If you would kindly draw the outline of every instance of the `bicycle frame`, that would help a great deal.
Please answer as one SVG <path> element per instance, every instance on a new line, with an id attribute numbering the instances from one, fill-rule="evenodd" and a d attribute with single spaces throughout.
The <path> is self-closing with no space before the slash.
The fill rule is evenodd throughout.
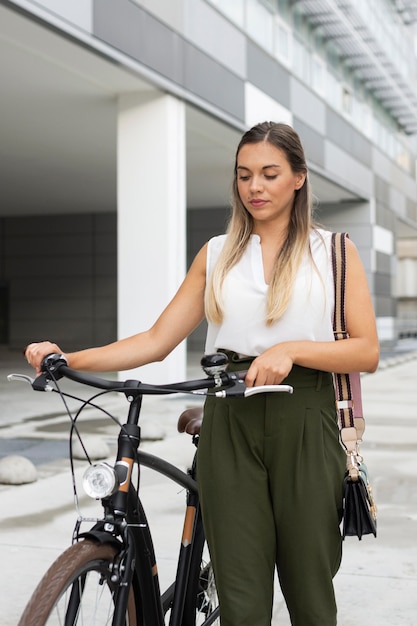
<path id="1" fill-rule="evenodd" d="M 113 626 L 124 626 L 129 589 L 132 584 L 136 598 L 146 598 L 145 602 L 136 601 L 137 606 L 141 606 L 143 624 L 151 624 L 155 626 L 164 626 L 166 612 L 171 609 L 169 626 L 182 626 L 186 593 L 189 586 L 189 568 L 196 535 L 201 545 L 204 541 L 204 536 L 199 506 L 197 483 L 195 479 L 195 457 L 188 474 L 163 459 L 142 451 L 136 452 L 140 442 L 140 428 L 136 425 L 139 415 L 143 396 L 139 393 L 135 398 L 130 397 L 130 404 L 127 424 L 122 426 L 119 436 L 115 468 L 119 476 L 119 490 L 110 498 L 102 501 L 105 512 L 104 519 L 95 524 L 94 528 L 78 535 L 76 539 L 93 538 L 101 543 L 113 543 L 119 547 L 119 561 L 115 566 L 115 576 L 120 576 Z M 187 490 L 186 508 L 175 582 L 161 595 L 157 566 L 152 536 L 140 498 L 131 481 L 132 471 L 136 460 L 139 472 L 142 465 L 164 475 Z M 205 624 L 211 624 L 218 616 L 218 610 L 208 618 Z M 191 622 L 192 616 L 187 617 Z"/>

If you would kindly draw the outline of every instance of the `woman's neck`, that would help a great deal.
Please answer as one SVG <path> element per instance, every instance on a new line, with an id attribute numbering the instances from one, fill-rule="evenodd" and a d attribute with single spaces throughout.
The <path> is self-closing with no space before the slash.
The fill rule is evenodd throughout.
<path id="1" fill-rule="evenodd" d="M 286 239 L 288 234 L 288 223 L 273 224 L 269 222 L 263 222 L 259 223 L 255 223 L 253 228 L 252 233 L 260 236 L 261 244 L 268 247 L 273 246 L 281 247 Z"/>

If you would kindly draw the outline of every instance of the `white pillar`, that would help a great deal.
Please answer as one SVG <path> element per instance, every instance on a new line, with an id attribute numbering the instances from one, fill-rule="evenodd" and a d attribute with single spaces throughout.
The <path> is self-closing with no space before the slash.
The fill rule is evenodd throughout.
<path id="1" fill-rule="evenodd" d="M 174 295 L 185 275 L 186 263 L 186 170 L 185 147 L 185 104 L 171 95 L 147 94 L 125 94 L 119 98 L 118 132 L 118 338 L 127 337 L 150 327 Z M 174 382 L 182 379 L 186 372 L 186 344 L 182 344 L 162 362 L 145 366 L 122 375 L 123 379 L 128 376 L 147 382 Z"/>

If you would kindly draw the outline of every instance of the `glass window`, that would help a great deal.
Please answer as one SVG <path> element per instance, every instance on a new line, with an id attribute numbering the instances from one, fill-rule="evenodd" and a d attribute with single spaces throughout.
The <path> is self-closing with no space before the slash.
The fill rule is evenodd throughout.
<path id="1" fill-rule="evenodd" d="M 274 55 L 282 62 L 287 65 L 291 65 L 292 55 L 292 35 L 289 27 L 276 17 L 274 25 Z"/>
<path id="2" fill-rule="evenodd" d="M 331 106 L 340 111 L 341 99 L 341 85 L 335 76 L 331 72 L 327 71 L 326 82 L 326 90 L 327 100 Z"/>
<path id="3" fill-rule="evenodd" d="M 291 15 L 291 0 L 277 0 L 278 11 L 281 16 L 287 19 L 289 19 Z"/>
<path id="4" fill-rule="evenodd" d="M 244 10 L 245 0 L 209 0 L 209 2 L 217 8 L 221 12 L 232 21 L 240 27 L 243 28 L 244 26 Z"/>
<path id="5" fill-rule="evenodd" d="M 352 102 L 352 94 L 351 90 L 347 87 L 343 85 L 342 92 L 342 109 L 343 113 L 349 116 L 351 116 L 353 107 Z"/>
<path id="6" fill-rule="evenodd" d="M 246 11 L 246 29 L 250 37 L 259 43 L 265 49 L 272 53 L 273 51 L 273 13 L 263 4 L 262 4 L 257 0 L 247 0 Z"/>
<path id="7" fill-rule="evenodd" d="M 314 90 L 321 95 L 325 95 L 326 85 L 326 72 L 325 65 L 322 59 L 316 55 L 313 55 L 312 60 L 312 85 Z"/>
<path id="8" fill-rule="evenodd" d="M 373 119 L 371 107 L 365 103 L 362 103 L 361 107 L 362 111 L 362 116 L 360 128 L 361 128 L 363 133 L 369 138 L 373 137 L 372 136 L 372 123 Z"/>
<path id="9" fill-rule="evenodd" d="M 307 83 L 311 82 L 310 81 L 310 56 L 304 45 L 298 40 L 294 37 L 293 44 L 293 69 L 297 76 Z"/>

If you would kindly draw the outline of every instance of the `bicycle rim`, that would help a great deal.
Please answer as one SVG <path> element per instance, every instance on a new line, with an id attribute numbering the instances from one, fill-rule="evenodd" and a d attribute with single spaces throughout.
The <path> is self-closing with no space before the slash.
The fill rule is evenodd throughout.
<path id="1" fill-rule="evenodd" d="M 111 580 L 114 559 L 117 554 L 117 548 L 108 544 L 101 545 L 87 540 L 73 545 L 64 552 L 47 571 L 34 592 L 19 622 L 19 626 L 106 626 L 112 623 L 114 612 L 114 604 L 117 588 Z M 137 626 L 137 615 L 135 597 L 131 588 L 129 595 L 125 626 Z"/>
<path id="2" fill-rule="evenodd" d="M 209 560 L 207 545 L 205 543 L 202 555 L 200 568 L 199 585 L 197 593 L 196 616 L 196 626 L 201 626 L 208 623 L 214 626 L 220 626 L 220 619 L 218 613 L 218 598 L 215 584 L 214 575 L 211 564 Z"/>

